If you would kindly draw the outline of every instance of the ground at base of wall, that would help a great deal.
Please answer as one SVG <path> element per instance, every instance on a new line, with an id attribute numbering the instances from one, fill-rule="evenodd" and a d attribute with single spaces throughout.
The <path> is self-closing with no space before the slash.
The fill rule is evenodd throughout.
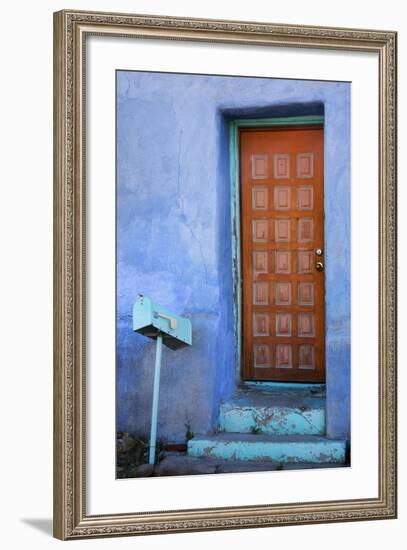
<path id="1" fill-rule="evenodd" d="M 160 454 L 160 460 L 154 465 L 142 464 L 136 469 L 132 470 L 132 475 L 122 477 L 140 477 L 188 475 L 196 475 L 249 472 L 272 471 L 325 468 L 344 467 L 344 465 L 328 463 L 317 464 L 303 463 L 284 463 L 269 461 L 249 461 L 229 460 L 209 458 L 197 458 L 188 456 L 186 453 L 178 452 L 164 452 Z"/>

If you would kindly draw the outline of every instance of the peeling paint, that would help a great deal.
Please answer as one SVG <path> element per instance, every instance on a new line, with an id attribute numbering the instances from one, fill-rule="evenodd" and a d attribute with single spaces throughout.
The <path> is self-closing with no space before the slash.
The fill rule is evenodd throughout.
<path id="1" fill-rule="evenodd" d="M 276 398 L 275 394 L 269 393 L 269 404 L 259 406 L 256 402 L 257 393 L 251 393 L 240 397 L 240 402 L 236 403 L 232 400 L 224 403 L 220 406 L 219 427 L 221 431 L 240 433 L 250 433 L 257 430 L 263 433 L 282 435 L 298 434 L 305 435 L 321 435 L 325 433 L 325 403 L 323 399 L 312 399 L 305 405 L 294 406 L 290 404 L 297 399 L 301 403 L 305 398 L 296 392 L 294 397 L 289 395 L 284 402 L 284 398 L 280 396 Z M 262 393 L 263 401 L 268 398 Z"/>
<path id="2" fill-rule="evenodd" d="M 188 441 L 188 455 L 194 457 L 218 458 L 231 460 L 256 461 L 272 461 L 284 463 L 301 463 L 308 462 L 314 464 L 326 463 L 345 464 L 346 440 L 333 440 L 318 436 L 282 436 L 239 434 L 227 434 L 223 433 L 212 436 L 198 436 Z"/>

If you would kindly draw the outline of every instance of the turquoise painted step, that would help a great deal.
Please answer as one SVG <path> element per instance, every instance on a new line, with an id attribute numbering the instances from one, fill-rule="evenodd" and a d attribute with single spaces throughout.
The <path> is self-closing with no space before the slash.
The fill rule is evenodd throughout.
<path id="1" fill-rule="evenodd" d="M 309 393 L 294 391 L 286 391 L 284 392 L 241 392 L 227 402 L 220 405 L 219 424 L 220 431 L 239 433 L 259 433 L 279 435 L 325 435 L 325 398 L 320 396 L 316 397 Z"/>
<path id="2" fill-rule="evenodd" d="M 308 463 L 317 464 L 328 463 L 345 464 L 346 440 L 333 440 L 313 435 L 281 435 L 218 433 L 214 435 L 197 436 L 188 441 L 188 455 L 194 457 L 220 458 L 229 460 L 260 461 L 272 461 L 280 463 Z"/>

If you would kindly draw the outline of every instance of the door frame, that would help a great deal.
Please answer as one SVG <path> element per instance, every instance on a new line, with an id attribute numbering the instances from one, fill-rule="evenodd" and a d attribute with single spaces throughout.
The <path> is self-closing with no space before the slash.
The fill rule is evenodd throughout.
<path id="1" fill-rule="evenodd" d="M 233 302 L 233 330 L 234 336 L 236 379 L 242 382 L 242 288 L 241 265 L 241 241 L 240 237 L 241 227 L 240 182 L 240 164 L 239 129 L 244 128 L 279 127 L 296 126 L 324 126 L 324 115 L 305 115 L 303 116 L 263 118 L 259 119 L 236 119 L 230 122 L 229 133 L 229 143 L 231 214 L 232 256 Z M 326 364 L 325 373 L 327 368 Z"/>

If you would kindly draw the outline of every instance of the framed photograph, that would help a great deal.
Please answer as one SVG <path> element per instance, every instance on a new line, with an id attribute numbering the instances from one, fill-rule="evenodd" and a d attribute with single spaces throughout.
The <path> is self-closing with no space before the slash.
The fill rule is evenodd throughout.
<path id="1" fill-rule="evenodd" d="M 396 518 L 396 32 L 315 27 L 65 10 L 54 14 L 54 313 L 54 535 L 61 539 Z"/>

